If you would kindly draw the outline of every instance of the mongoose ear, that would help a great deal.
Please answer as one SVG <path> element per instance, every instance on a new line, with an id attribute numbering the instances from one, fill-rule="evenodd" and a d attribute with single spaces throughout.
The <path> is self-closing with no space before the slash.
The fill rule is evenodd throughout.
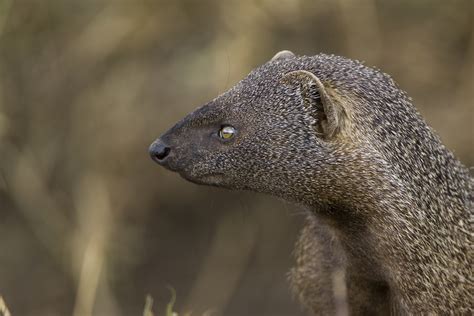
<path id="1" fill-rule="evenodd" d="M 317 132 L 327 139 L 329 139 L 333 137 L 343 130 L 343 129 L 347 115 L 343 106 L 336 96 L 335 92 L 329 87 L 325 87 L 321 81 L 311 72 L 303 70 L 296 70 L 283 75 L 282 82 L 296 88 L 306 106 L 311 107 L 312 115 L 316 120 L 316 126 Z"/>
<path id="2" fill-rule="evenodd" d="M 277 60 L 281 60 L 290 58 L 294 58 L 295 57 L 294 53 L 288 50 L 283 50 L 274 55 L 274 57 L 270 60 L 272 61 Z"/>

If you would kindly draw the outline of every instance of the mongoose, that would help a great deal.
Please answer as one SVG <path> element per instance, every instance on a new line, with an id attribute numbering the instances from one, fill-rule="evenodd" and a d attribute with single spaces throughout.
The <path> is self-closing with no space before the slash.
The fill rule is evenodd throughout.
<path id="1" fill-rule="evenodd" d="M 248 190 L 270 194 L 304 206 L 307 211 L 308 222 L 296 246 L 296 265 L 290 273 L 292 287 L 303 304 L 315 314 L 328 315 L 335 313 L 340 298 L 334 288 L 333 276 L 342 272 L 347 307 L 351 314 L 472 314 L 474 310 L 473 261 L 473 180 L 468 171 L 443 144 L 413 106 L 410 99 L 388 75 L 352 60 L 332 55 L 298 56 L 284 50 L 255 70 L 229 90 L 185 117 L 151 145 L 149 151 L 155 161 L 192 182 L 231 189 Z"/>

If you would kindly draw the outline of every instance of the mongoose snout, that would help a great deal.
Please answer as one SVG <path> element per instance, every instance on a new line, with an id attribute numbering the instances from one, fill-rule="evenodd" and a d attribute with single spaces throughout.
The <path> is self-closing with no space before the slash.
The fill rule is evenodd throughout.
<path id="1" fill-rule="evenodd" d="M 166 145 L 161 139 L 158 139 L 150 145 L 149 149 L 149 153 L 152 159 L 156 162 L 161 165 L 163 165 L 171 150 L 171 148 Z"/>

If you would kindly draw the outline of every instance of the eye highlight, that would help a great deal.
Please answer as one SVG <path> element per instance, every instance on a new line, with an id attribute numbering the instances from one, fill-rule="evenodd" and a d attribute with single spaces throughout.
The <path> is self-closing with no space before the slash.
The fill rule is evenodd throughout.
<path id="1" fill-rule="evenodd" d="M 222 126 L 218 133 L 218 135 L 221 139 L 228 140 L 234 137 L 234 136 L 236 132 L 235 128 L 229 125 L 225 125 L 227 126 Z"/>

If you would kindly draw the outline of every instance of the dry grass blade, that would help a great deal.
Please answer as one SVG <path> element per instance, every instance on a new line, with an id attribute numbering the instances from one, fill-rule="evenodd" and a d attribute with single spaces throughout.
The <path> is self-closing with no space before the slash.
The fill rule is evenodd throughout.
<path id="1" fill-rule="evenodd" d="M 11 314 L 8 309 L 2 296 L 0 296 L 0 316 L 11 316 Z"/>
<path id="2" fill-rule="evenodd" d="M 170 301 L 167 305 L 166 310 L 166 316 L 177 316 L 177 313 L 173 312 L 173 308 L 176 301 L 176 292 L 174 289 L 174 288 L 169 287 L 172 296 Z"/>
<path id="3" fill-rule="evenodd" d="M 169 288 L 171 292 L 171 298 L 169 302 L 166 307 L 165 314 L 165 316 L 178 316 L 178 313 L 173 311 L 174 305 L 176 301 L 176 292 L 173 288 L 169 287 Z M 145 305 L 143 313 L 143 316 L 156 316 L 153 312 L 153 298 L 149 295 L 147 295 L 146 298 Z M 191 316 L 190 312 L 187 314 L 182 315 L 184 316 Z"/>
<path id="4" fill-rule="evenodd" d="M 143 316 L 154 316 L 153 309 L 152 311 L 153 305 L 153 298 L 149 295 L 147 295 L 146 299 L 145 306 L 143 314 Z"/>

